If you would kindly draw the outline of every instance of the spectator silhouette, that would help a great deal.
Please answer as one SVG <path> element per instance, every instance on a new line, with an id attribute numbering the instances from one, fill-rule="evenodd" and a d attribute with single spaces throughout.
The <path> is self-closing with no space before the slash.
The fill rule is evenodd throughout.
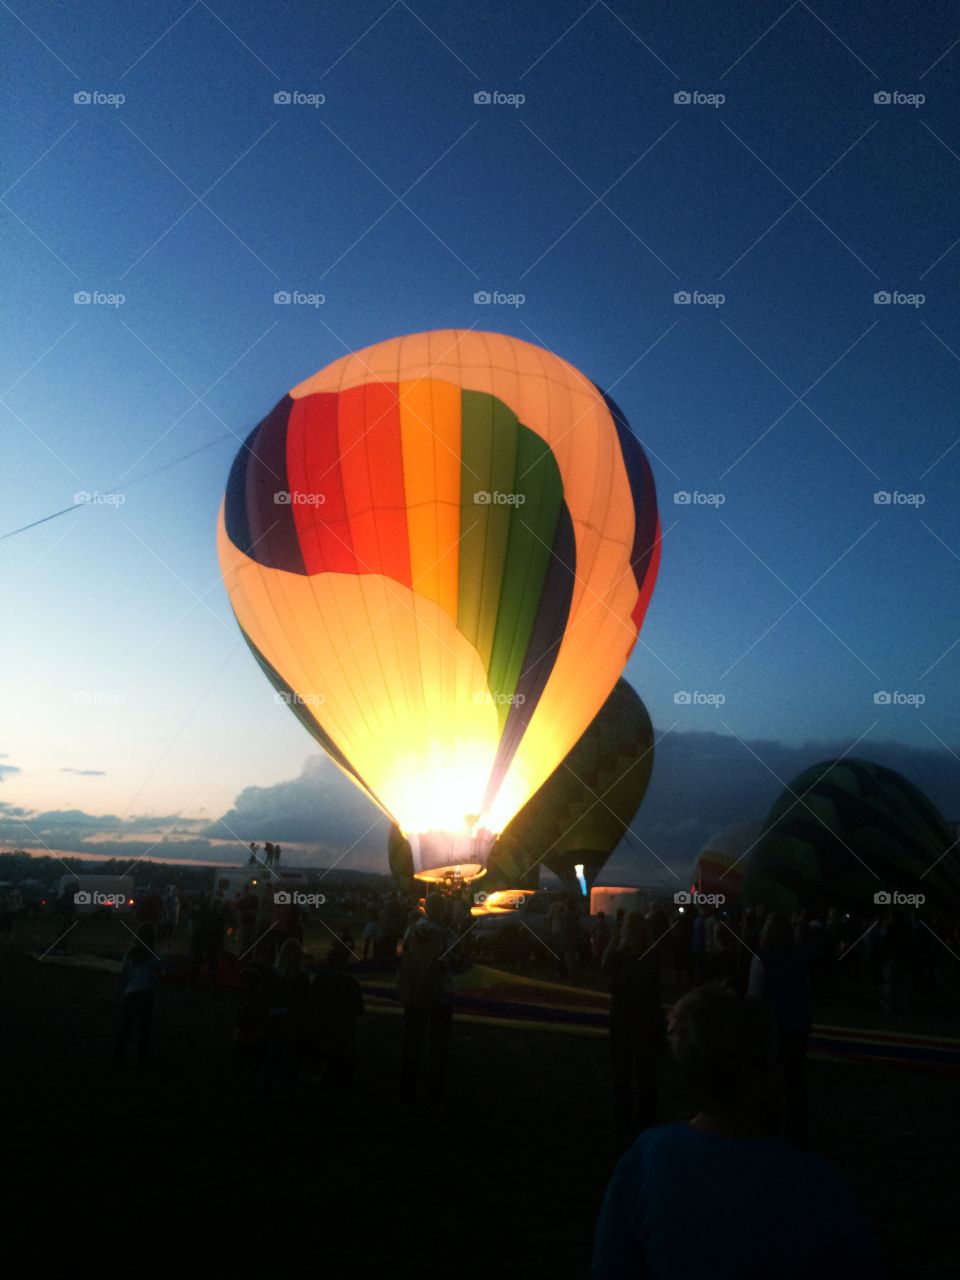
<path id="1" fill-rule="evenodd" d="M 142 1070 L 149 1064 L 149 1045 L 156 991 L 159 985 L 160 962 L 155 950 L 157 944 L 156 927 L 151 921 L 140 926 L 134 943 L 125 955 L 121 972 L 120 986 L 122 1002 L 121 1020 L 114 1053 L 114 1065 L 122 1065 L 128 1040 L 133 1033 L 136 1037 L 137 1067 Z"/>
<path id="2" fill-rule="evenodd" d="M 325 969 L 315 976 L 311 990 L 314 1072 L 323 1076 L 324 1082 L 334 1088 L 343 1089 L 351 1083 L 356 1065 L 356 1023 L 365 1011 L 360 984 L 346 972 L 349 952 L 341 942 L 335 942 L 330 946 Z"/>
<path id="3" fill-rule="evenodd" d="M 630 1139 L 655 1120 L 657 1104 L 657 1059 L 665 1040 L 665 1021 L 660 998 L 659 969 L 656 942 L 647 920 L 637 911 L 627 915 L 620 931 L 613 936 L 603 957 L 603 969 L 610 977 L 611 997 L 609 1029 L 614 1082 L 616 1128 L 621 1139 Z"/>
<path id="4" fill-rule="evenodd" d="M 66 881 L 57 899 L 56 908 L 58 937 L 54 945 L 58 951 L 67 954 L 68 950 L 68 938 L 73 929 L 76 922 L 77 905 L 76 896 L 79 890 L 79 881 Z"/>
<path id="5" fill-rule="evenodd" d="M 774 911 L 767 917 L 761 934 L 759 954 L 751 961 L 748 994 L 762 999 L 770 1008 L 777 1026 L 780 1062 L 783 1072 L 785 1096 L 784 1134 L 787 1140 L 798 1146 L 805 1146 L 807 1139 L 805 1060 L 811 1025 L 811 1005 L 809 963 L 806 955 L 794 940 L 789 920 L 783 912 Z"/>
<path id="6" fill-rule="evenodd" d="M 594 966 L 601 966 L 612 936 L 610 925 L 605 913 L 601 911 L 597 913 L 589 934 L 589 943 L 591 960 Z"/>
<path id="7" fill-rule="evenodd" d="M 445 923 L 445 904 L 440 894 L 431 894 L 426 901 L 426 915 L 411 925 L 404 936 L 398 987 L 403 1008 L 402 1086 L 404 1099 L 408 1104 L 416 1101 L 419 1064 L 424 1042 L 428 1041 L 428 1079 L 429 1101 L 438 1107 L 444 1104 L 447 1056 L 453 1018 L 453 988 L 450 952 L 456 944 L 456 937 Z"/>
<path id="8" fill-rule="evenodd" d="M 375 954 L 378 931 L 378 914 L 375 907 L 370 910 L 362 932 L 362 939 L 363 947 L 362 957 L 365 962 Z"/>
<path id="9" fill-rule="evenodd" d="M 296 939 L 288 938 L 279 949 L 273 970 L 264 985 L 265 1027 L 261 1081 L 261 1095 L 265 1100 L 278 1080 L 289 1102 L 294 1100 L 299 1068 L 307 1036 L 310 998 L 310 981 L 302 966 L 302 947 Z"/>
<path id="10" fill-rule="evenodd" d="M 216 899 L 202 896 L 195 901 L 191 916 L 190 965 L 190 984 L 195 985 L 202 967 L 206 965 L 210 983 L 216 985 L 219 974 L 219 957 L 225 925 L 225 921 L 221 907 Z"/>

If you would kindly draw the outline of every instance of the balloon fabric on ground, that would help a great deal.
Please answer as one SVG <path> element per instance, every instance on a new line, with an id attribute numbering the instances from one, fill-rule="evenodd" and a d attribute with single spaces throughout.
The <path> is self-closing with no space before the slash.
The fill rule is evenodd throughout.
<path id="1" fill-rule="evenodd" d="M 504 335 L 453 330 L 396 338 L 342 358 L 292 390 L 251 433 L 233 464 L 219 523 L 220 566 L 245 641 L 286 703 L 344 771 L 395 821 L 410 841 L 416 874 L 433 879 L 458 866 L 467 878 L 483 873 L 495 838 L 556 768 L 604 703 L 633 649 L 653 588 L 659 560 L 659 527 L 653 478 L 642 450 L 616 405 L 572 366 L 546 350 Z"/>

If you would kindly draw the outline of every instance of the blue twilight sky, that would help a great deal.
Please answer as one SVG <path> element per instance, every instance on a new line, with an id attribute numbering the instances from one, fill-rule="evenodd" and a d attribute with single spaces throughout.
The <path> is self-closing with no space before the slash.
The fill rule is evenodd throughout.
<path id="1" fill-rule="evenodd" d="M 524 3 L 358 0 L 352 3 L 16 0 L 3 6 L 4 248 L 2 408 L 3 533 L 71 504 L 76 493 L 120 492 L 123 503 L 89 505 L 0 543 L 5 656 L 0 725 L 2 800 L 23 810 L 217 819 L 243 790 L 296 780 L 313 746 L 242 647 L 218 574 L 213 531 L 221 493 L 237 442 L 289 387 L 346 351 L 404 332 L 454 326 L 497 329 L 551 347 L 615 395 L 647 449 L 657 480 L 664 530 L 662 571 L 629 675 L 662 733 L 715 733 L 746 743 L 812 744 L 894 742 L 922 753 L 954 751 L 960 662 L 960 307 L 960 130 L 955 108 L 960 67 L 960 16 L 955 5 L 746 0 L 734 6 L 672 0 Z M 323 305 L 275 305 L 276 291 L 324 295 Z M 476 291 L 523 296 L 521 305 L 474 303 Z M 676 703 L 677 693 L 722 694 L 723 705 Z M 925 698 L 879 706 L 878 690 Z M 479 91 L 525 100 L 475 103 Z M 125 299 L 76 304 L 77 292 Z M 675 303 L 680 291 L 724 300 Z M 278 92 L 326 101 L 275 102 Z"/>

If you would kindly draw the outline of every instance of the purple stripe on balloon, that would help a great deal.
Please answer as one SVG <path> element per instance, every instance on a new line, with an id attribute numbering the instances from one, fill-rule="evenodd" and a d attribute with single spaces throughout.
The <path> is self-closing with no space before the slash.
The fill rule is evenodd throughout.
<path id="1" fill-rule="evenodd" d="M 631 559 L 638 592 L 642 592 L 657 539 L 658 517 L 654 479 L 644 451 L 634 434 L 625 415 L 613 398 L 597 387 L 607 406 L 615 425 L 630 486 L 635 514 L 635 528 Z"/>
<path id="2" fill-rule="evenodd" d="M 225 500 L 225 524 L 227 535 L 237 548 L 261 566 L 306 574 L 290 500 L 286 451 L 288 423 L 293 401 L 286 395 L 250 434 L 234 461 L 228 481 Z"/>

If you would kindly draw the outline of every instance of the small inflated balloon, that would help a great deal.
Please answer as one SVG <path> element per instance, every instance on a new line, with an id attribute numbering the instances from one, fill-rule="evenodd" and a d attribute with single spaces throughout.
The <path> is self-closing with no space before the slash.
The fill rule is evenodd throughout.
<path id="1" fill-rule="evenodd" d="M 763 904 L 786 911 L 844 909 L 869 915 L 886 902 L 894 905 L 894 894 L 920 896 L 928 907 L 955 913 L 960 903 L 960 867 L 950 831 L 933 803 L 900 773 L 865 759 L 848 758 L 816 764 L 795 778 L 776 801 L 766 821 L 762 837 L 747 858 L 742 892 L 746 905 Z"/>
<path id="2" fill-rule="evenodd" d="M 748 861 L 761 836 L 762 826 L 757 822 L 742 821 L 731 825 L 711 835 L 698 856 L 692 874 L 692 885 L 700 894 L 721 895 L 725 904 L 735 904 L 741 902 L 744 877 Z"/>
<path id="3" fill-rule="evenodd" d="M 220 519 L 219 550 L 224 581 L 244 637 L 283 699 L 342 769 L 395 821 L 411 845 L 415 873 L 437 879 L 453 866 L 467 878 L 483 873 L 495 838 L 562 760 L 603 704 L 632 650 L 653 588 L 659 557 L 659 529 L 653 480 L 643 452 L 615 404 L 572 366 L 546 350 L 506 336 L 472 331 L 435 331 L 387 341 L 342 358 L 293 389 L 252 432 L 233 464 Z"/>
<path id="4" fill-rule="evenodd" d="M 507 826 L 494 847 L 490 870 L 512 887 L 522 887 L 531 868 L 542 865 L 559 877 L 571 891 L 578 893 L 591 886 L 638 811 L 648 788 L 654 760 L 654 732 L 645 704 L 625 679 L 620 680 L 580 739 L 541 788 Z M 576 868 L 581 867 L 582 883 Z"/>

